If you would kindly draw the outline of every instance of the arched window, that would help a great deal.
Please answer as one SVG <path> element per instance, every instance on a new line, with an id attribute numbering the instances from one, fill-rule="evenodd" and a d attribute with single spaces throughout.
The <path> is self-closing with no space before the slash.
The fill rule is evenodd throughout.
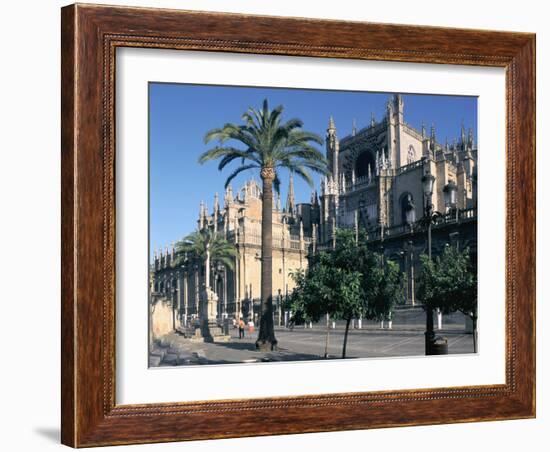
<path id="1" fill-rule="evenodd" d="M 402 224 L 408 224 L 410 225 L 415 223 L 416 219 L 415 204 L 414 206 L 413 198 L 411 193 L 406 193 L 401 196 L 401 200 L 400 204 L 401 208 L 401 214 Z"/>
<path id="2" fill-rule="evenodd" d="M 407 164 L 414 163 L 412 162 L 416 161 L 416 155 L 414 147 L 411 144 L 408 149 L 407 160 Z"/>
<path id="3" fill-rule="evenodd" d="M 374 159 L 371 152 L 366 151 L 361 153 L 356 160 L 355 167 L 355 173 L 357 178 L 363 177 L 368 175 L 368 167 L 371 166 L 371 171 L 374 175 Z"/>

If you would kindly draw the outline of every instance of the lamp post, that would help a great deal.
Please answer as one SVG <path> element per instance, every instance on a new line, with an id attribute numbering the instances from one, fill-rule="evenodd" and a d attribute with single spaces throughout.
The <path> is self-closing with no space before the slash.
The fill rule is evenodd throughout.
<path id="1" fill-rule="evenodd" d="M 278 322 L 278 326 L 281 326 L 282 322 L 281 318 L 282 314 L 282 302 L 281 289 L 278 289 L 277 304 Z"/>
<path id="2" fill-rule="evenodd" d="M 457 207 L 457 194 L 458 188 L 455 182 L 451 180 L 443 189 L 445 202 L 446 212 L 453 214 L 453 213 L 458 214 Z"/>
<path id="3" fill-rule="evenodd" d="M 432 174 L 427 174 L 422 177 L 423 190 L 426 202 L 425 209 L 425 220 L 427 228 L 427 239 L 428 257 L 431 262 L 432 256 L 432 242 L 431 233 L 432 223 L 434 222 L 435 218 L 432 201 L 433 187 L 435 178 Z M 433 354 L 433 346 L 435 342 L 433 311 L 432 307 L 426 306 L 426 320 L 425 343 L 425 354 L 429 355 Z"/>

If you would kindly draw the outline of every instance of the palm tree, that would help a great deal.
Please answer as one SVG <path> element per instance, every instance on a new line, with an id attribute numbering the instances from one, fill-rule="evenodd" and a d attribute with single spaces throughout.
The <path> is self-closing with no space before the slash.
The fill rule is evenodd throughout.
<path id="1" fill-rule="evenodd" d="M 272 217 L 273 187 L 279 193 L 280 181 L 277 170 L 284 168 L 304 179 L 309 185 L 314 186 L 309 170 L 320 173 L 327 173 L 326 160 L 320 151 L 311 144 L 322 144 L 324 140 L 316 134 L 302 130 L 303 122 L 297 118 L 282 122 L 283 105 L 270 111 L 266 98 L 261 110 L 250 107 L 242 116 L 244 124 L 240 125 L 229 123 L 220 128 L 211 130 L 205 134 L 205 144 L 218 139 L 219 144 L 201 155 L 199 159 L 200 163 L 220 159 L 218 167 L 220 171 L 233 161 L 240 160 L 240 164 L 228 177 L 225 184 L 226 188 L 237 175 L 247 170 L 254 169 L 259 170 L 263 185 L 262 190 L 261 301 L 261 318 L 256 348 L 264 351 L 276 349 L 277 342 L 274 332 L 272 309 Z M 225 145 L 229 140 L 244 145 L 244 149 Z"/>
<path id="2" fill-rule="evenodd" d="M 194 256 L 204 262 L 205 268 L 205 283 L 207 290 L 210 286 L 210 270 L 211 264 L 220 263 L 229 269 L 233 269 L 235 264 L 235 259 L 238 255 L 238 251 L 233 244 L 229 242 L 219 234 L 211 231 L 208 228 L 200 231 L 195 231 L 176 243 L 175 248 L 176 255 L 175 264 L 177 266 L 184 264 L 189 257 Z"/>

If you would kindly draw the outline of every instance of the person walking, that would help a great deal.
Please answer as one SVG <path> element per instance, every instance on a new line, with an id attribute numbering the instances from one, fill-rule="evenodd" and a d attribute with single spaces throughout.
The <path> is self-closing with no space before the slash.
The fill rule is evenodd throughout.
<path id="1" fill-rule="evenodd" d="M 245 330 L 245 324 L 243 320 L 241 319 L 239 319 L 238 327 L 239 329 L 239 339 L 241 339 L 245 337 L 245 333 L 244 328 Z"/>
<path id="2" fill-rule="evenodd" d="M 254 332 L 255 326 L 254 328 L 254 323 L 252 319 L 250 319 L 248 323 L 248 327 L 250 335 L 252 335 Z"/>

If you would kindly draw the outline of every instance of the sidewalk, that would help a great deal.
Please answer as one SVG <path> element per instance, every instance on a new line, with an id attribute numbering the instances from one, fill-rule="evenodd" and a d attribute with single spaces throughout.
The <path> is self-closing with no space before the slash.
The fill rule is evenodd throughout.
<path id="1" fill-rule="evenodd" d="M 251 335 L 246 333 L 245 338 L 239 340 L 237 328 L 230 331 L 231 338 L 229 342 L 210 343 L 206 342 L 193 342 L 176 333 L 171 333 L 163 337 L 160 343 L 155 344 L 149 356 L 149 367 L 166 366 L 212 364 L 226 364 L 287 361 L 316 360 L 323 358 L 313 354 L 295 352 L 281 347 L 276 351 L 268 352 L 261 352 L 256 350 L 255 343 L 257 336 L 257 330 Z"/>
<path id="2" fill-rule="evenodd" d="M 225 364 L 315 360 L 324 359 L 326 330 L 317 324 L 313 329 L 297 326 L 292 331 L 283 327 L 276 327 L 275 331 L 278 342 L 278 351 L 262 352 L 256 350 L 257 331 L 249 335 L 247 331 L 244 339 L 238 339 L 238 329 L 230 329 L 231 340 L 227 342 L 212 343 L 194 342 L 176 333 L 170 333 L 155 343 L 149 356 L 149 367 L 214 364 Z M 350 330 L 348 337 L 347 358 L 397 357 L 402 356 L 424 356 L 424 329 L 405 330 L 397 328 L 393 330 L 365 327 L 367 328 Z M 472 335 L 457 329 L 447 329 L 440 331 L 436 331 L 436 335 L 446 336 L 449 341 L 449 354 L 473 353 Z M 337 325 L 337 329 L 331 329 L 328 352 L 330 357 L 338 358 L 341 356 L 344 333 L 344 328 Z"/>

